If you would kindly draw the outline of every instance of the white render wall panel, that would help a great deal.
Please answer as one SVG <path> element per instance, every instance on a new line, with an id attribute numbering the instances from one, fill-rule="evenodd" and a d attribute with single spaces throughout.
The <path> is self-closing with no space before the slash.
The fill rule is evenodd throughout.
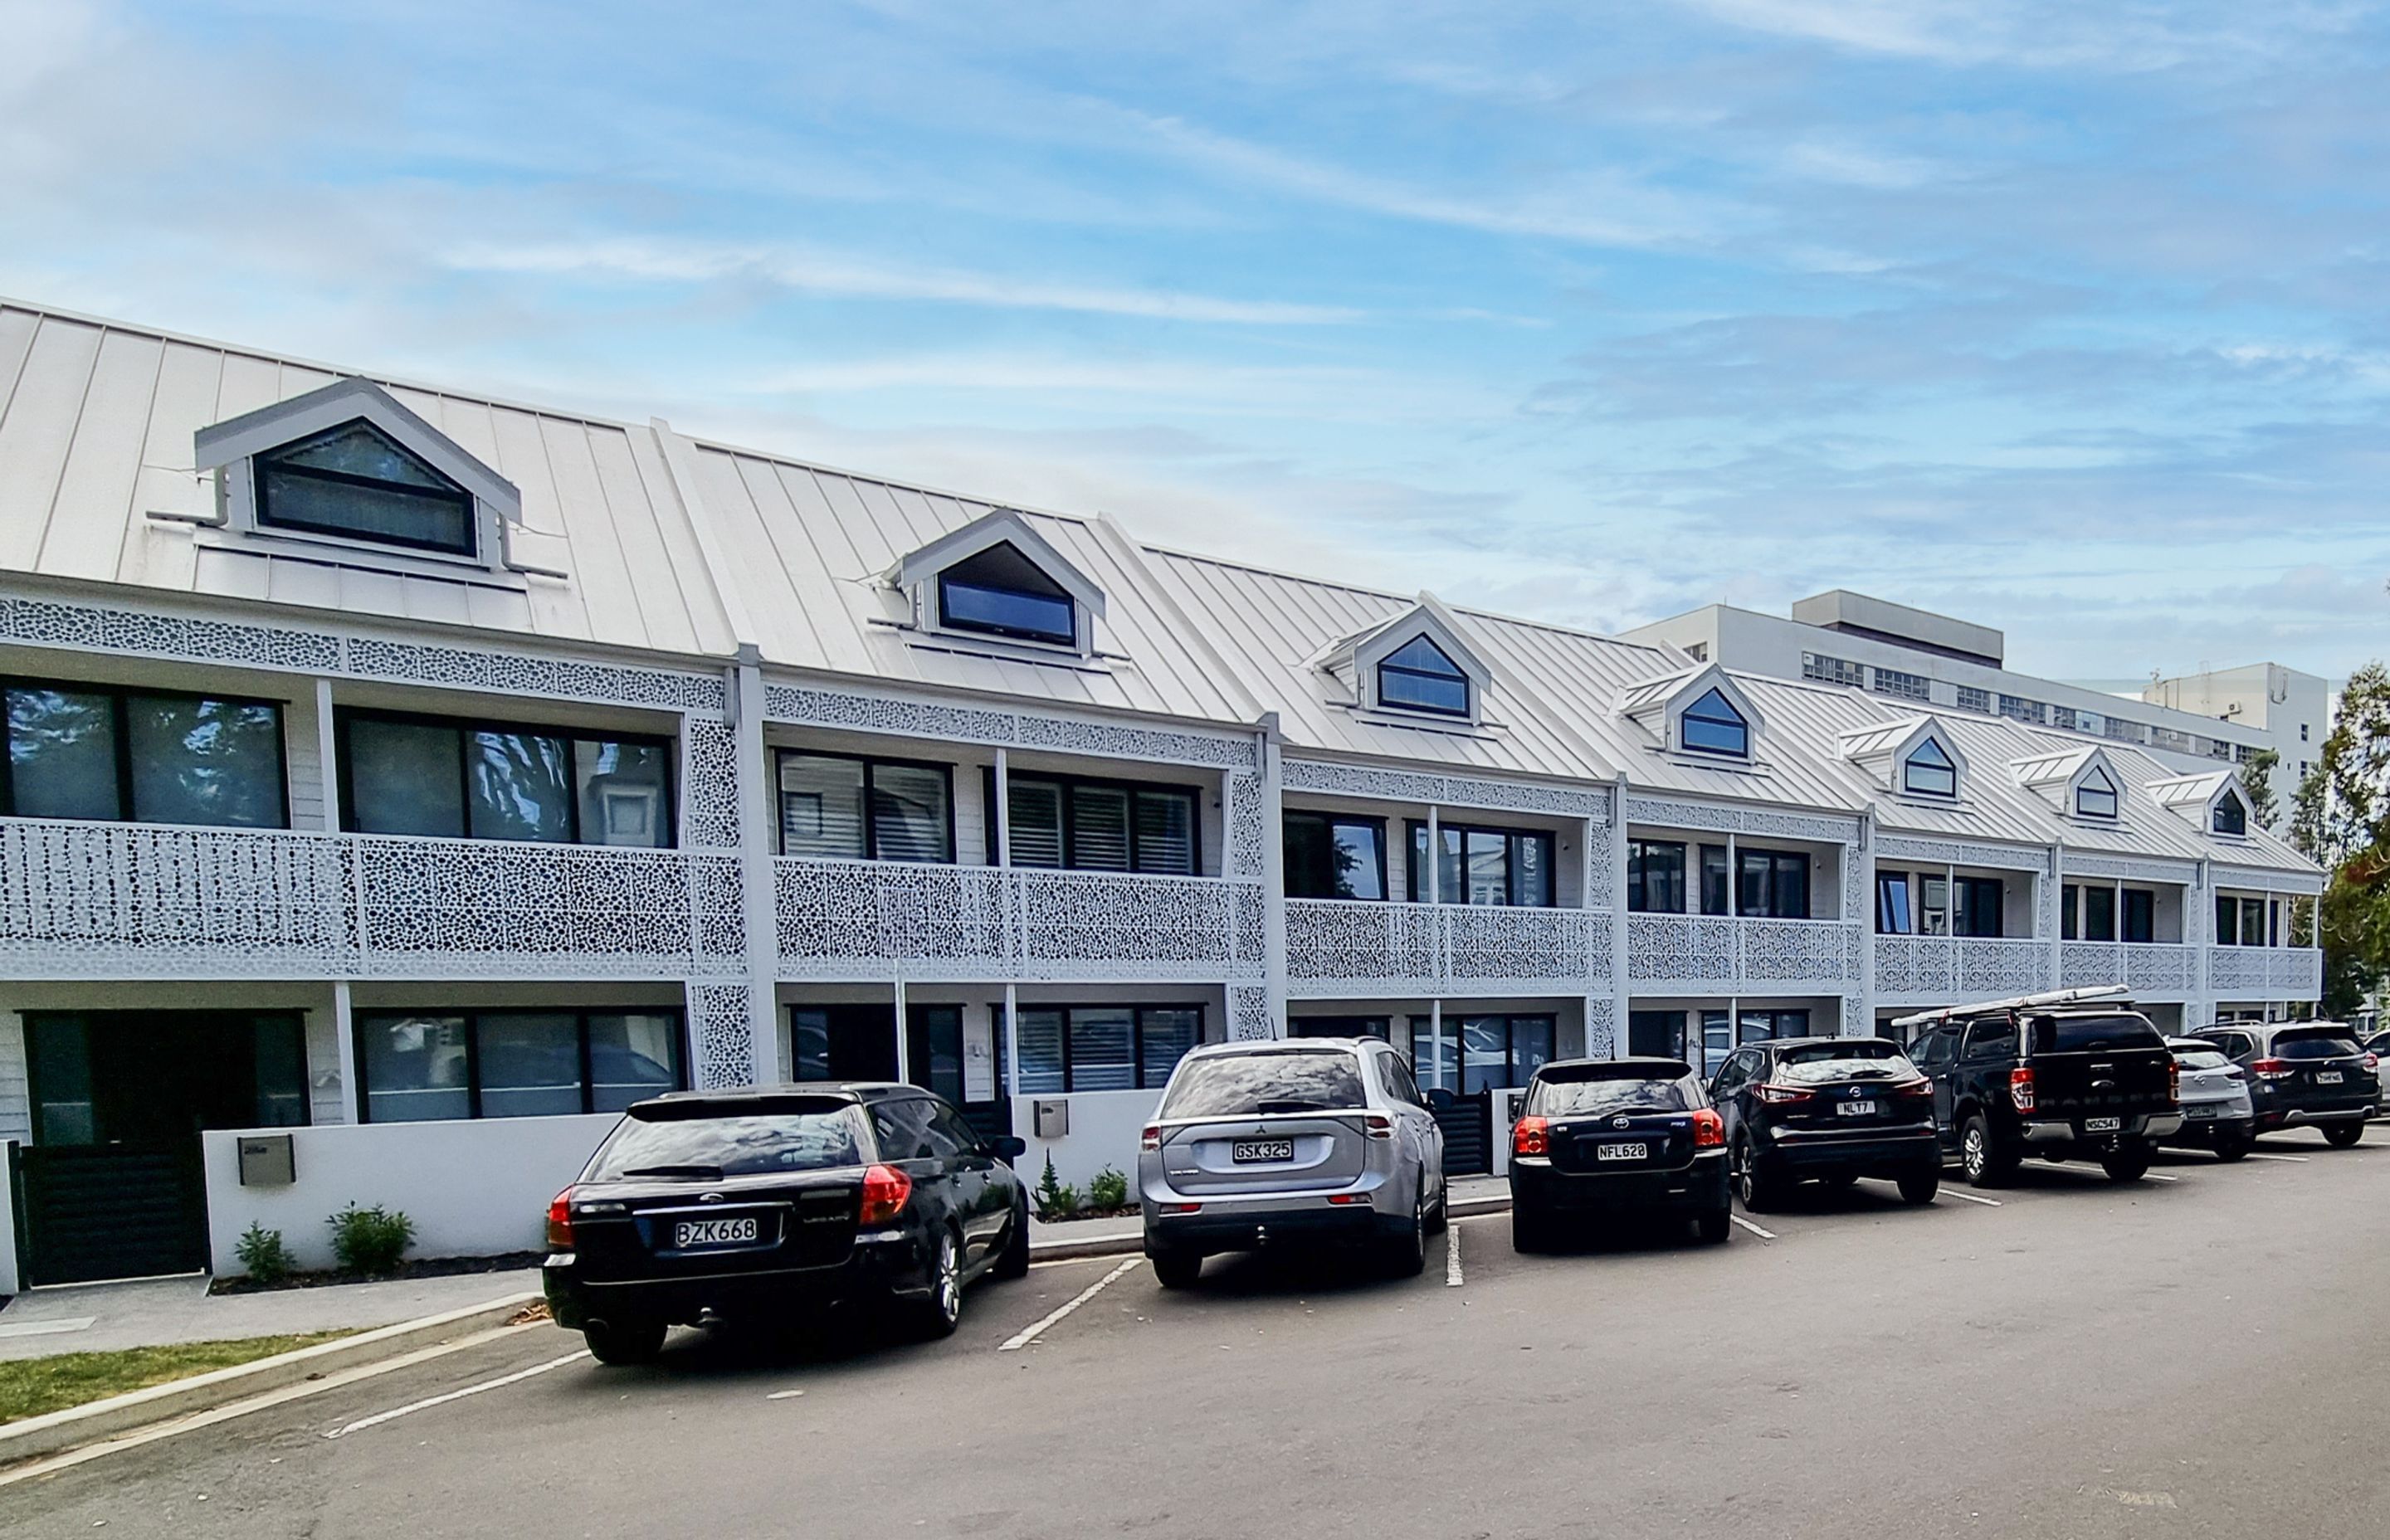
<path id="1" fill-rule="evenodd" d="M 28 571 L 37 566 L 66 461 L 76 432 L 102 334 L 96 327 L 53 323 L 44 325 L 33 339 L 22 376 L 0 424 L 0 566 Z"/>

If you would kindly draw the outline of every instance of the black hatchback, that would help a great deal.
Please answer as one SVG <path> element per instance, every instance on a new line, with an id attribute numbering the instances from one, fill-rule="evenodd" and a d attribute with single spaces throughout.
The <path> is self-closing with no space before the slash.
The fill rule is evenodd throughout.
<path id="1" fill-rule="evenodd" d="M 2256 1134 L 2306 1126 L 2317 1127 L 2335 1148 L 2351 1148 L 2361 1139 L 2366 1121 L 2380 1114 L 2382 1090 L 2376 1057 L 2361 1046 L 2356 1029 L 2331 1021 L 2289 1023 L 2238 1022 L 2216 1024 L 2191 1034 L 2210 1042 L 2248 1073 Z"/>
<path id="2" fill-rule="evenodd" d="M 1661 1058 L 1555 1060 L 1534 1072 L 1514 1129 L 1510 1166 L 1514 1248 L 1523 1252 L 1548 1249 L 1564 1224 L 1585 1225 L 1596 1215 L 1638 1212 L 1691 1218 L 1702 1240 L 1715 1243 L 1728 1238 L 1731 1220 L 1722 1123 L 1690 1068 L 1684 1060 Z"/>
<path id="3" fill-rule="evenodd" d="M 633 1105 L 548 1211 L 544 1290 L 558 1325 L 583 1332 L 593 1355 L 605 1364 L 646 1361 L 659 1353 L 669 1325 L 790 1325 L 828 1305 L 850 1303 L 885 1308 L 919 1336 L 944 1336 L 956 1328 L 965 1286 L 982 1274 L 1019 1278 L 1029 1266 L 1027 1193 L 1009 1164 L 1025 1147 L 1015 1137 L 983 1140 L 952 1105 L 915 1086 L 875 1083 L 832 1083 L 673 1094 Z"/>
<path id="4" fill-rule="evenodd" d="M 1709 1091 L 1723 1119 L 1738 1195 L 1747 1208 L 1757 1212 L 1779 1205 L 1790 1186 L 1807 1179 L 1844 1186 L 1863 1176 L 1894 1180 L 1906 1201 L 1925 1204 L 1937 1195 L 1942 1162 L 1932 1084 L 1892 1041 L 1873 1037 L 1814 1037 L 1762 1041 L 1740 1047 L 1721 1065 Z"/>

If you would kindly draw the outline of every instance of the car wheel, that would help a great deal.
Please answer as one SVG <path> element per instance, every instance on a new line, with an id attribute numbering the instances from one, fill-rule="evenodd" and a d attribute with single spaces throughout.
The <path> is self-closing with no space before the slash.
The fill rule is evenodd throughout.
<path id="1" fill-rule="evenodd" d="M 2226 1162 L 2239 1161 L 2246 1158 L 2255 1140 L 2246 1136 L 2229 1136 L 2219 1135 L 2215 1141 L 2214 1152 L 2219 1161 Z"/>
<path id="2" fill-rule="evenodd" d="M 1704 1244 L 1720 1244 L 1730 1238 L 1732 1226 L 1730 1207 L 1703 1213 L 1695 1219 L 1695 1229 L 1698 1239 Z"/>
<path id="3" fill-rule="evenodd" d="M 928 1340 L 949 1337 L 957 1327 L 962 1307 L 961 1251 L 952 1231 L 942 1231 L 928 1266 L 929 1279 L 928 1294 L 910 1312 L 916 1336 Z"/>
<path id="4" fill-rule="evenodd" d="M 1533 1254 L 1549 1251 L 1551 1246 L 1548 1222 L 1546 1216 L 1533 1210 L 1513 1205 L 1511 1231 L 1514 1251 L 1523 1254 Z"/>
<path id="5" fill-rule="evenodd" d="M 1991 1187 L 2002 1185 L 2014 1168 L 2014 1156 L 2000 1149 L 1983 1114 L 1971 1114 L 1962 1127 L 1960 1143 L 1960 1166 L 1971 1186 L 1978 1187 Z"/>
<path id="6" fill-rule="evenodd" d="M 2345 1149 L 2354 1147 L 2361 1140 L 2365 1124 L 2359 1120 L 2353 1119 L 2343 1122 L 2326 1124 L 2322 1131 L 2327 1143 L 2333 1148 Z"/>
<path id="7" fill-rule="evenodd" d="M 1825 1177 L 1822 1182 L 1831 1191 L 1847 1191 L 1854 1187 L 1859 1179 L 1858 1174 L 1848 1173 L 1841 1173 Z"/>
<path id="8" fill-rule="evenodd" d="M 1764 1168 L 1747 1135 L 1738 1138 L 1734 1155 L 1736 1192 L 1746 1210 L 1756 1213 L 1772 1209 L 1780 1203 L 1783 1183 Z"/>
<path id="9" fill-rule="evenodd" d="M 591 1356 L 601 1364 L 612 1366 L 637 1365 L 652 1363 L 659 1355 L 668 1329 L 662 1322 L 634 1322 L 620 1324 L 592 1322 L 584 1328 L 585 1341 Z"/>
<path id="10" fill-rule="evenodd" d="M 1029 1270 L 1031 1256 L 1028 1204 L 1025 1196 L 1015 1205 L 1004 1249 L 991 1270 L 994 1277 L 1007 1280 L 1023 1278 Z"/>
<path id="11" fill-rule="evenodd" d="M 2131 1183 L 2140 1181 L 2151 1165 L 2151 1154 L 2145 1148 L 2114 1152 L 2101 1157 L 2100 1163 L 2110 1179 L 2117 1183 Z"/>
<path id="12" fill-rule="evenodd" d="M 1199 1253 L 1172 1250 L 1149 1252 L 1149 1260 L 1159 1284 L 1164 1289 L 1182 1290 L 1192 1286 L 1200 1277 L 1203 1259 Z"/>
<path id="13" fill-rule="evenodd" d="M 1448 1179 L 1439 1176 L 1437 1180 L 1437 1197 L 1432 1213 L 1431 1232 L 1440 1234 L 1447 1229 L 1450 1222 Z"/>
<path id="14" fill-rule="evenodd" d="M 1406 1233 L 1385 1245 L 1386 1269 L 1394 1277 L 1417 1277 L 1424 1270 L 1427 1229 L 1427 1205 L 1422 1183 L 1422 1189 L 1415 1200 L 1413 1216 Z"/>
<path id="15" fill-rule="evenodd" d="M 1899 1175 L 1896 1180 L 1898 1190 L 1904 1201 L 1917 1205 L 1933 1202 L 1937 1196 L 1941 1174 L 1941 1165 L 1937 1162 L 1921 1165 Z"/>

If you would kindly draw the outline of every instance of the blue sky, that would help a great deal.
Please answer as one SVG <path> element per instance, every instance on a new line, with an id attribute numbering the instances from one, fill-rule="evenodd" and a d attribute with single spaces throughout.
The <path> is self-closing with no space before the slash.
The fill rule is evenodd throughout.
<path id="1" fill-rule="evenodd" d="M 1067 5 L 145 5 L 0 0 L 0 291 L 433 381 L 623 415 L 984 495 L 1118 516 L 1152 540 L 1607 629 L 1720 598 L 1764 610 L 1841 584 L 2006 626 L 2016 665 L 2069 678 L 2121 678 L 2269 658 L 2335 676 L 2389 648 L 2390 19 L 2372 5 L 1691 0 L 1613 6 Z"/>

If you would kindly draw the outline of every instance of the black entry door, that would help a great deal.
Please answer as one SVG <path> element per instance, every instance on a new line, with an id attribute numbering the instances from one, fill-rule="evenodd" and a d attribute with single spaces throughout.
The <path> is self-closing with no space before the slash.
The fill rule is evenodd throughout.
<path id="1" fill-rule="evenodd" d="M 196 1271 L 207 1265 L 201 1130 L 302 1124 L 308 1113 L 302 1018 L 295 1013 L 29 1013 L 27 1026 L 33 1142 L 19 1165 L 26 1218 L 25 1253 L 31 1282 L 45 1284 Z"/>
<path id="2" fill-rule="evenodd" d="M 931 1090 L 957 1107 L 983 1139 L 1011 1133 L 1010 1103 L 1004 1084 L 1004 1050 L 1000 1040 L 996 1044 L 987 1081 L 994 1090 L 990 1097 L 974 1099 L 968 1096 L 967 1050 L 959 1005 L 913 1005 L 908 1007 L 907 1063 L 911 1082 Z M 1002 1011 L 994 1012 L 1000 1035 Z"/>
<path id="3" fill-rule="evenodd" d="M 885 1003 L 790 1007 L 792 1078 L 798 1081 L 842 1080 L 895 1081 L 897 1072 L 893 1006 Z"/>

